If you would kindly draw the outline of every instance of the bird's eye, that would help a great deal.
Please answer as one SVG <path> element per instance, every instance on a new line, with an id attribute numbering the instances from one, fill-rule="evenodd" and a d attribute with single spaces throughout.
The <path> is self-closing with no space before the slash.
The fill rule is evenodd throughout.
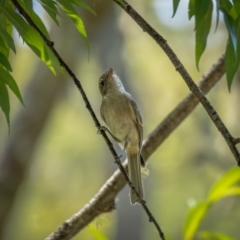
<path id="1" fill-rule="evenodd" d="M 105 85 L 105 81 L 103 80 L 100 81 L 101 86 L 104 86 Z"/>

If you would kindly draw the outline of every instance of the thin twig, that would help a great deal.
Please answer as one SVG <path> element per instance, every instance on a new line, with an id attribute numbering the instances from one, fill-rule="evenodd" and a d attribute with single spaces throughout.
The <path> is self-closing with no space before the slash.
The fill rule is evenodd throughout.
<path id="1" fill-rule="evenodd" d="M 240 143 L 240 138 L 235 138 L 233 141 L 234 144 L 236 145 Z"/>
<path id="2" fill-rule="evenodd" d="M 70 238 L 90 223 L 91 221 L 102 213 L 109 212 L 115 209 L 114 201 L 117 194 L 125 185 L 126 181 L 120 171 L 116 170 L 110 178 L 106 182 L 92 199 L 78 212 L 71 217 L 46 239 L 48 240 L 65 239 L 67 238 L 61 237 L 66 235 Z M 194 109 L 199 103 L 198 99 L 190 92 L 187 97 L 182 101 L 174 109 L 154 130 L 147 138 L 144 142 L 142 152 L 142 153 L 146 161 L 162 143 L 180 124 Z M 199 83 L 199 86 L 204 93 L 208 93 L 211 88 L 218 82 L 225 72 L 224 65 L 224 59 L 222 56 L 213 66 L 209 72 L 204 76 Z M 127 162 L 125 161 L 123 165 L 127 169 Z"/>
<path id="3" fill-rule="evenodd" d="M 199 100 L 195 97 L 193 93 L 189 93 L 185 98 L 185 99 L 180 102 L 163 120 L 147 138 L 144 144 L 144 158 L 148 157 L 151 153 L 157 149 L 162 143 L 183 121 L 194 109 L 199 103 Z M 212 87 L 218 82 L 225 72 L 224 61 L 224 55 L 215 62 L 212 67 L 202 78 L 198 84 L 198 86 L 206 95 Z"/>
<path id="4" fill-rule="evenodd" d="M 54 43 L 47 38 L 41 31 L 34 22 L 31 18 L 25 11 L 22 7 L 17 0 L 11 0 L 19 12 L 34 29 L 39 33 L 43 40 L 57 58 L 60 64 L 66 71 L 73 80 L 78 89 L 79 90 L 86 105 L 86 107 L 90 113 L 92 117 L 96 127 L 99 129 L 100 125 L 101 126 L 92 108 L 84 90 L 80 82 L 72 71 L 68 66 L 63 60 L 55 49 L 54 47 Z M 156 228 L 159 233 L 160 239 L 165 240 L 164 234 L 161 229 L 158 223 L 151 212 L 147 206 L 145 201 L 141 198 L 139 194 L 136 190 L 129 178 L 117 155 L 116 151 L 115 151 L 111 142 L 104 131 L 102 129 L 101 131 L 102 135 L 108 146 L 112 154 L 116 160 L 115 162 L 118 166 L 126 181 L 130 187 L 133 192 L 137 195 L 140 201 L 139 202 L 147 214 L 151 223 L 152 221 Z M 69 238 L 65 238 L 63 239 L 67 239 Z"/>
<path id="5" fill-rule="evenodd" d="M 167 43 L 167 41 L 154 29 L 147 23 L 145 19 L 142 18 L 132 6 L 123 0 L 120 2 L 116 0 L 112 0 L 116 3 L 130 16 L 131 16 L 134 21 L 143 29 L 143 31 L 148 33 L 164 51 L 169 58 L 172 63 L 175 67 L 175 68 L 180 74 L 190 90 L 201 103 L 205 109 L 215 125 L 222 135 L 227 143 L 231 151 L 237 162 L 238 166 L 240 166 L 240 154 L 234 143 L 234 139 L 226 127 L 214 108 L 203 93 L 194 82 L 193 80 L 185 68 L 176 55 Z"/>

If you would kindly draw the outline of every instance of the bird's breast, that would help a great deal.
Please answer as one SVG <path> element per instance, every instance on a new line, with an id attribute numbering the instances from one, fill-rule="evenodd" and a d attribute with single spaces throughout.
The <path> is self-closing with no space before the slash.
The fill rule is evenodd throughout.
<path id="1" fill-rule="evenodd" d="M 116 138 L 120 140 L 120 142 L 124 142 L 130 132 L 132 132 L 133 128 L 135 129 L 134 119 L 132 117 L 130 106 L 127 100 L 123 97 L 119 96 L 117 99 L 117 97 L 113 98 L 109 98 L 105 97 L 103 100 L 101 108 L 102 108 L 103 116 L 107 125 L 109 129 Z"/>

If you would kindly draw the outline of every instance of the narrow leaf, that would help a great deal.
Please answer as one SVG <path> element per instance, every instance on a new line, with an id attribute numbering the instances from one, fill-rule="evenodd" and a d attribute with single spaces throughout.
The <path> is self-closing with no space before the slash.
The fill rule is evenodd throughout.
<path id="1" fill-rule="evenodd" d="M 56 5 L 58 4 L 54 1 L 45 0 L 41 0 L 40 2 L 45 11 L 47 12 L 54 22 L 58 25 L 59 25 L 57 18 L 58 13 Z"/>
<path id="2" fill-rule="evenodd" d="M 88 229 L 89 231 L 93 236 L 96 240 L 107 240 L 109 239 L 105 236 L 104 236 L 102 232 L 95 228 L 91 226 L 89 226 Z"/>
<path id="3" fill-rule="evenodd" d="M 8 85 L 13 92 L 15 94 L 22 104 L 24 104 L 23 101 L 21 94 L 17 85 L 14 79 L 9 72 L 4 69 L 4 68 L 0 66 L 0 79 L 3 83 Z"/>
<path id="4" fill-rule="evenodd" d="M 225 235 L 221 233 L 213 232 L 202 231 L 202 232 L 199 233 L 201 234 L 198 234 L 201 239 L 216 240 L 237 240 L 229 236 Z"/>
<path id="5" fill-rule="evenodd" d="M 235 10 L 239 17 L 240 13 L 240 1 L 238 0 L 233 0 L 233 6 Z"/>
<path id="6" fill-rule="evenodd" d="M 196 233 L 198 228 L 199 228 L 200 224 L 210 205 L 208 202 L 201 202 L 196 205 L 191 209 L 190 210 L 185 223 L 184 231 L 184 235 L 183 239 L 186 240 L 192 240 Z"/>
<path id="7" fill-rule="evenodd" d="M 45 36 L 49 39 L 50 37 L 48 32 L 44 24 L 41 19 L 34 11 L 29 9 L 26 5 L 23 5 L 23 7 L 24 9 L 31 18 L 33 21 Z"/>
<path id="8" fill-rule="evenodd" d="M 237 55 L 239 62 L 240 60 L 240 14 L 238 18 L 235 22 L 236 29 L 237 39 Z"/>
<path id="9" fill-rule="evenodd" d="M 190 0 L 189 2 L 188 9 L 188 13 L 189 21 L 192 17 L 193 15 L 194 17 L 195 13 L 195 4 L 196 0 Z"/>
<path id="10" fill-rule="evenodd" d="M 237 184 L 240 183 L 240 169 L 238 168 L 232 168 L 223 175 L 213 186 L 209 194 L 209 200 L 214 201 L 219 199 L 223 196 L 225 192 L 232 188 Z"/>
<path id="11" fill-rule="evenodd" d="M 6 86 L 2 80 L 1 79 L 0 77 L 0 107 L 1 107 L 3 112 L 4 112 L 9 128 L 10 126 L 10 120 L 9 116 L 10 110 L 10 105 L 8 91 Z"/>
<path id="12" fill-rule="evenodd" d="M 235 54 L 237 55 L 237 35 L 235 23 L 233 19 L 224 11 L 223 13 L 224 15 L 224 20 L 232 42 L 234 49 Z"/>
<path id="13" fill-rule="evenodd" d="M 59 61 L 53 53 L 49 48 L 47 48 L 47 52 L 49 57 L 51 59 L 51 63 L 54 64 L 52 65 L 62 72 L 63 69 L 59 62 Z"/>
<path id="14" fill-rule="evenodd" d="M 3 55 L 4 53 L 4 56 L 8 58 L 10 50 L 10 49 L 6 44 L 6 43 L 1 36 L 0 34 L 0 51 Z"/>
<path id="15" fill-rule="evenodd" d="M 92 14 L 96 16 L 96 14 L 94 10 L 87 4 L 84 2 L 80 0 L 71 0 L 72 3 L 76 5 L 80 6 L 80 7 L 85 9 L 92 13 Z"/>
<path id="16" fill-rule="evenodd" d="M 196 5 L 195 6 L 195 11 L 196 31 L 196 44 L 195 55 L 197 68 L 199 68 L 199 62 L 202 55 L 206 47 L 207 42 L 207 38 L 210 30 L 211 24 L 212 15 L 213 5 L 212 1 L 208 1 L 202 0 Z"/>
<path id="17" fill-rule="evenodd" d="M 240 169 L 238 168 L 235 168 L 231 169 L 222 176 L 214 185 L 211 190 L 207 201 L 201 202 L 196 205 L 191 209 L 190 210 L 185 223 L 184 232 L 184 240 L 190 240 L 195 239 L 195 236 L 204 216 L 205 216 L 209 209 L 215 201 L 219 200 L 225 197 L 231 196 L 240 195 L 240 188 L 238 184 L 239 184 L 240 180 Z M 208 238 L 212 240 L 216 238 Z M 224 238 L 221 240 L 225 240 Z"/>
<path id="18" fill-rule="evenodd" d="M 5 5 L 7 0 L 0 0 L 0 5 Z"/>
<path id="19" fill-rule="evenodd" d="M 23 1 L 28 9 L 31 11 L 33 10 L 33 5 L 32 0 L 23 0 Z"/>
<path id="20" fill-rule="evenodd" d="M 16 53 L 16 50 L 13 38 L 11 36 L 4 28 L 0 28 L 0 34 L 3 39 L 7 45 L 11 48 L 14 53 Z"/>
<path id="21" fill-rule="evenodd" d="M 72 20 L 79 32 L 82 36 L 87 46 L 89 53 L 89 44 L 87 39 L 87 35 L 84 24 L 82 20 L 74 8 L 69 1 L 70 0 L 58 0 L 60 4 L 61 4 L 64 11 L 69 17 Z"/>
<path id="22" fill-rule="evenodd" d="M 12 69 L 10 64 L 8 60 L 5 55 L 0 52 L 0 64 L 2 64 L 8 71 L 12 71 Z"/>
<path id="23" fill-rule="evenodd" d="M 219 0 L 220 9 L 224 12 L 228 14 L 232 19 L 236 19 L 237 17 L 238 16 L 236 11 L 235 10 L 235 9 L 232 4 L 229 0 Z"/>
<path id="24" fill-rule="evenodd" d="M 228 39 L 228 41 L 225 54 L 225 65 L 227 80 L 228 88 L 230 92 L 231 85 L 235 74 L 239 66 L 239 60 L 238 60 L 236 55 L 234 51 L 234 47 L 232 42 L 231 39 Z"/>
<path id="25" fill-rule="evenodd" d="M 172 17 L 174 17 L 176 13 L 180 0 L 173 0 L 173 13 Z"/>
<path id="26" fill-rule="evenodd" d="M 52 65 L 51 61 L 48 56 L 45 44 L 40 36 L 35 29 L 30 26 L 24 21 L 20 15 L 16 13 L 10 8 L 6 6 L 5 6 L 0 7 L 0 8 L 8 18 L 9 20 L 15 27 L 23 39 L 27 44 L 35 53 L 48 67 L 55 75 L 55 71 Z"/>

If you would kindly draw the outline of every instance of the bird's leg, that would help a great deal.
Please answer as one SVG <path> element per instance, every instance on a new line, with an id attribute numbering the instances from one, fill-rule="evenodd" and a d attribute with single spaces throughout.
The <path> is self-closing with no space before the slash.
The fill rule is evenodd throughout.
<path id="1" fill-rule="evenodd" d="M 120 142 L 111 132 L 108 128 L 104 126 L 100 126 L 98 129 L 97 134 L 101 134 L 101 131 L 104 131 L 109 133 L 110 135 L 114 140 L 115 141 L 119 143 Z"/>
<path id="2" fill-rule="evenodd" d="M 121 154 L 116 157 L 115 159 L 118 160 L 116 159 L 121 159 L 125 152 L 128 144 L 128 141 L 125 141 L 123 150 L 122 150 Z"/>
<path id="3" fill-rule="evenodd" d="M 104 126 L 100 126 L 98 129 L 97 134 L 101 134 L 101 131 L 104 131 L 109 133 L 110 135 L 114 140 L 115 141 L 118 143 L 121 141 L 115 137 L 108 128 Z M 125 141 L 123 150 L 122 150 L 121 154 L 116 157 L 115 160 L 120 159 L 121 159 L 125 152 L 128 144 L 128 141 Z"/>

